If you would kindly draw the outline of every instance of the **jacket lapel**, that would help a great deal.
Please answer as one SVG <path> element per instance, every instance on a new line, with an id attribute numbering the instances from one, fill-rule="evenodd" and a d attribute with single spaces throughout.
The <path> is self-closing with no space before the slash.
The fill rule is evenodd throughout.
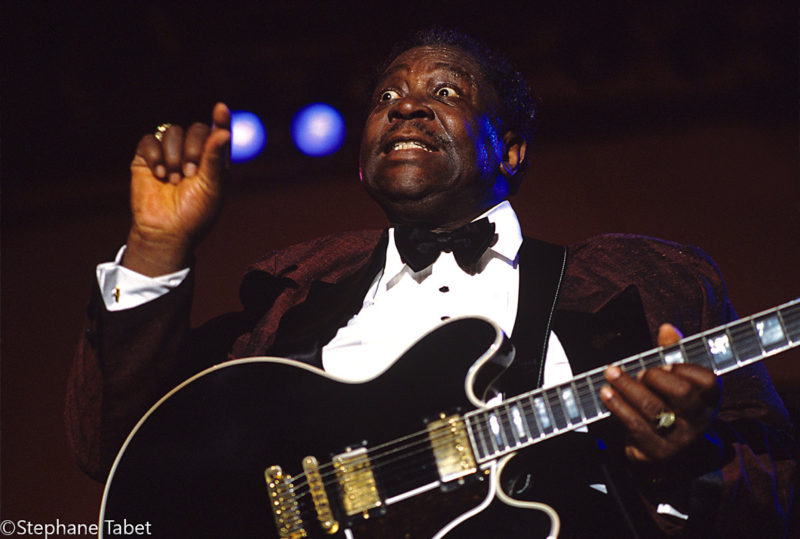
<path id="1" fill-rule="evenodd" d="M 339 328 L 343 327 L 361 308 L 364 296 L 378 273 L 384 266 L 388 237 L 384 234 L 373 251 L 367 264 L 350 276 L 335 284 L 321 281 L 312 283 L 306 300 L 288 310 L 282 318 L 276 333 L 275 341 L 270 350 L 271 354 L 298 360 L 322 368 L 321 351 L 323 346 L 334 337 Z"/>
<path id="2" fill-rule="evenodd" d="M 653 346 L 647 321 L 638 290 L 635 286 L 629 286 L 621 292 L 612 297 L 596 312 L 558 311 L 554 315 L 553 328 L 563 345 L 573 371 L 576 374 L 606 365 L 649 349 Z"/>

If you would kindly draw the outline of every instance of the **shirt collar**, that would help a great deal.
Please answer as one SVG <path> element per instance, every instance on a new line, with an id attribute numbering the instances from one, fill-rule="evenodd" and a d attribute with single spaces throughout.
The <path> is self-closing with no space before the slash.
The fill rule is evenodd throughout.
<path id="1" fill-rule="evenodd" d="M 515 264 L 518 252 L 522 243 L 522 234 L 517 216 L 508 201 L 503 201 L 477 217 L 474 221 L 486 217 L 490 222 L 494 223 L 497 236 L 497 242 L 488 249 L 511 266 Z M 394 227 L 390 227 L 389 232 L 389 239 L 387 247 L 386 263 L 384 269 L 382 281 L 390 287 L 404 272 L 414 275 L 413 271 L 401 259 L 394 240 Z M 431 271 L 432 266 L 422 270 L 416 275 L 420 277 L 427 276 Z"/>

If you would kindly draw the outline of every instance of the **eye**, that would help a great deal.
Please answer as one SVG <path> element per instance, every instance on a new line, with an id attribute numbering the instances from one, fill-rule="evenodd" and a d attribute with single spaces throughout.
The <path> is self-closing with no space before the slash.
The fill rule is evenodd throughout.
<path id="1" fill-rule="evenodd" d="M 396 90 L 383 90 L 379 95 L 378 101 L 383 102 L 398 98 L 399 94 Z"/>
<path id="2" fill-rule="evenodd" d="M 441 97 L 453 97 L 458 95 L 458 93 L 455 89 L 451 87 L 444 86 L 436 89 L 436 96 Z"/>

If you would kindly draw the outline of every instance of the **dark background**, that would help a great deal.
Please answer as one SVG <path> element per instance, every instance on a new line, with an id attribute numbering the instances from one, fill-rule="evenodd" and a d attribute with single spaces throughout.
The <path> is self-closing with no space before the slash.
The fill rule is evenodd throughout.
<path id="1" fill-rule="evenodd" d="M 96 264 L 109 258 L 124 241 L 128 224 L 127 167 L 139 138 L 163 121 L 186 124 L 208 118 L 215 100 L 258 113 L 267 126 L 269 143 L 260 159 L 232 169 L 226 207 L 216 228 L 198 252 L 196 322 L 237 306 L 237 280 L 248 263 L 267 251 L 331 231 L 383 226 L 383 216 L 361 191 L 356 174 L 357 147 L 372 70 L 399 37 L 433 23 L 461 27 L 509 53 L 540 97 L 538 138 L 531 143 L 532 164 L 513 203 L 526 232 L 551 241 L 570 242 L 603 232 L 634 232 L 702 246 L 715 258 L 727 279 L 730 295 L 742 316 L 799 296 L 800 185 L 798 171 L 798 14 L 795 2 L 607 2 L 524 3 L 494 1 L 472 9 L 470 2 L 278 3 L 268 7 L 230 2 L 203 8 L 182 3 L 80 4 L 32 3 L 21 9 L 12 1 L 2 5 L 2 495 L 1 518 L 87 523 L 95 521 L 102 487 L 83 476 L 73 463 L 63 430 L 64 387 Z M 288 133 L 291 116 L 301 105 L 325 100 L 343 111 L 349 132 L 344 148 L 334 156 L 314 160 L 293 149 Z M 776 386 L 793 405 L 800 383 L 796 352 L 767 362 Z"/>

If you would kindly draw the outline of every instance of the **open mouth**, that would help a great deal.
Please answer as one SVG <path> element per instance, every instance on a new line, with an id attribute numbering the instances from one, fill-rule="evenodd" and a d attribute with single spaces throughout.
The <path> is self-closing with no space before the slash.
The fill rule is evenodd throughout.
<path id="1" fill-rule="evenodd" d="M 416 150 L 421 150 L 427 152 L 436 152 L 439 150 L 428 143 L 415 139 L 402 139 L 390 141 L 383 146 L 383 153 L 387 154 L 393 151 Z"/>
<path id="2" fill-rule="evenodd" d="M 430 152 L 435 151 L 435 150 L 424 144 L 418 141 L 398 141 L 391 145 L 390 151 L 401 150 L 421 149 L 425 151 Z"/>

